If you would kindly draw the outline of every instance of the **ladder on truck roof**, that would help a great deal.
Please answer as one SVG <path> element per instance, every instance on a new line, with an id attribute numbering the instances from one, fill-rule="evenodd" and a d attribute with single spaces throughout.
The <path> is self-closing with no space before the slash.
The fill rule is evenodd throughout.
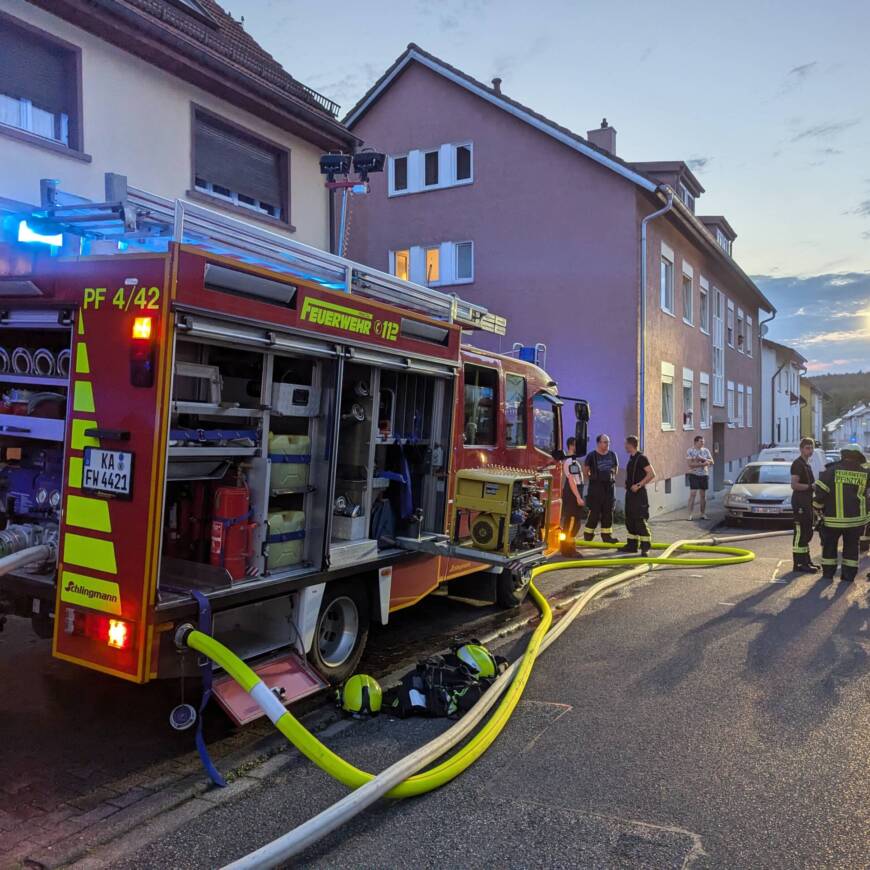
<path id="1" fill-rule="evenodd" d="M 161 246 L 172 240 L 245 262 L 263 265 L 274 270 L 314 281 L 328 288 L 359 295 L 415 311 L 436 319 L 501 335 L 506 334 L 506 320 L 482 306 L 432 288 L 404 280 L 348 259 L 293 240 L 284 235 L 186 200 L 167 198 L 128 186 L 124 176 L 106 173 L 106 203 L 80 201 L 64 205 L 57 204 L 57 189 L 43 192 L 43 206 L 26 216 L 39 226 L 48 227 L 98 240 L 124 240 L 131 250 L 140 245 Z"/>

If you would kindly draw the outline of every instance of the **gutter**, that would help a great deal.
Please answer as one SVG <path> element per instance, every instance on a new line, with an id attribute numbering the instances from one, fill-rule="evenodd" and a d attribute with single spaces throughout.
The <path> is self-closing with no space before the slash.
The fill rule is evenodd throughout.
<path id="1" fill-rule="evenodd" d="M 674 202 L 674 193 L 668 189 L 667 194 L 667 201 L 665 206 L 643 218 L 641 224 L 641 249 L 639 323 L 640 341 L 639 364 L 639 412 L 638 416 L 639 426 L 638 436 L 642 450 L 644 446 L 645 430 L 646 366 L 647 288 L 648 276 L 647 253 L 647 225 L 653 220 L 672 210 Z M 657 191 L 665 192 L 659 187 Z M 676 402 L 676 391 L 674 397 Z"/>

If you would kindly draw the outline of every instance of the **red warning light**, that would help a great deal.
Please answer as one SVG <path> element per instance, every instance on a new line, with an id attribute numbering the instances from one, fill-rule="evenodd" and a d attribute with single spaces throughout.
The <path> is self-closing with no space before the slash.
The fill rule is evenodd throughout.
<path id="1" fill-rule="evenodd" d="M 129 645 L 130 640 L 129 627 L 127 623 L 121 620 L 109 619 L 107 642 L 109 646 L 121 650 L 126 649 Z"/>

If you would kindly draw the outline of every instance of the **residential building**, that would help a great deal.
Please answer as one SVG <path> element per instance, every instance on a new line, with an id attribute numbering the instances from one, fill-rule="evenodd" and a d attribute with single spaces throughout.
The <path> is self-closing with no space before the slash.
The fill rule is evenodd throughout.
<path id="1" fill-rule="evenodd" d="M 348 127 L 373 147 L 388 154 L 385 176 L 373 179 L 371 194 L 355 204 L 349 256 L 449 292 L 462 284 L 462 294 L 509 318 L 506 339 L 471 338 L 492 349 L 511 352 L 515 344 L 538 348 L 538 357 L 565 395 L 585 397 L 591 401 L 593 435 L 606 430 L 621 451 L 624 435 L 638 432 L 659 474 L 652 500 L 657 510 L 677 506 L 686 498 L 686 451 L 696 435 L 705 434 L 715 454 L 714 480 L 717 487 L 758 450 L 760 439 L 760 373 L 759 322 L 773 307 L 733 259 L 734 231 L 723 217 L 698 217 L 695 213 L 703 187 L 684 161 L 628 163 L 616 155 L 616 130 L 606 122 L 582 137 L 505 95 L 498 78 L 488 86 L 411 44 L 346 117 Z"/>
<path id="2" fill-rule="evenodd" d="M 806 370 L 806 359 L 794 349 L 770 340 L 764 337 L 761 342 L 762 358 L 762 442 L 776 446 L 797 445 L 805 433 L 801 425 L 801 376 Z"/>
<path id="3" fill-rule="evenodd" d="M 171 199 L 182 197 L 269 228 L 316 247 L 329 248 L 329 199 L 319 172 L 319 156 L 327 149 L 351 150 L 356 138 L 335 119 L 339 106 L 292 78 L 244 29 L 213 0 L 0 0 L 0 164 L 8 168 L 0 180 L 0 212 L 22 212 L 41 204 L 40 180 L 57 179 L 56 204 L 105 200 L 104 177 L 107 172 L 123 174 L 131 187 Z M 7 220 L 6 233 L 14 233 L 19 226 Z"/>
<path id="4" fill-rule="evenodd" d="M 823 404 L 828 397 L 826 393 L 810 381 L 801 378 L 800 385 L 801 404 L 800 415 L 800 430 L 803 437 L 811 437 L 815 440 L 821 442 L 823 427 Z"/>
<path id="5" fill-rule="evenodd" d="M 866 453 L 870 454 L 870 402 L 860 402 L 841 417 L 833 421 L 825 427 L 829 434 L 830 440 L 835 450 L 852 445 L 856 445 Z"/>

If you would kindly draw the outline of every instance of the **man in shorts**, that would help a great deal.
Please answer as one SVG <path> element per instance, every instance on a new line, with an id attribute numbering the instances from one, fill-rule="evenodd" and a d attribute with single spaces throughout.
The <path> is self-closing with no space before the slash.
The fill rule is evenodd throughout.
<path id="1" fill-rule="evenodd" d="M 706 512 L 706 494 L 709 487 L 709 469 L 714 463 L 712 455 L 705 445 L 705 441 L 703 435 L 699 435 L 694 438 L 694 446 L 687 451 L 688 473 L 690 492 L 688 504 L 689 520 L 694 520 L 694 505 L 697 494 L 700 501 L 700 519 L 708 519 Z"/>

